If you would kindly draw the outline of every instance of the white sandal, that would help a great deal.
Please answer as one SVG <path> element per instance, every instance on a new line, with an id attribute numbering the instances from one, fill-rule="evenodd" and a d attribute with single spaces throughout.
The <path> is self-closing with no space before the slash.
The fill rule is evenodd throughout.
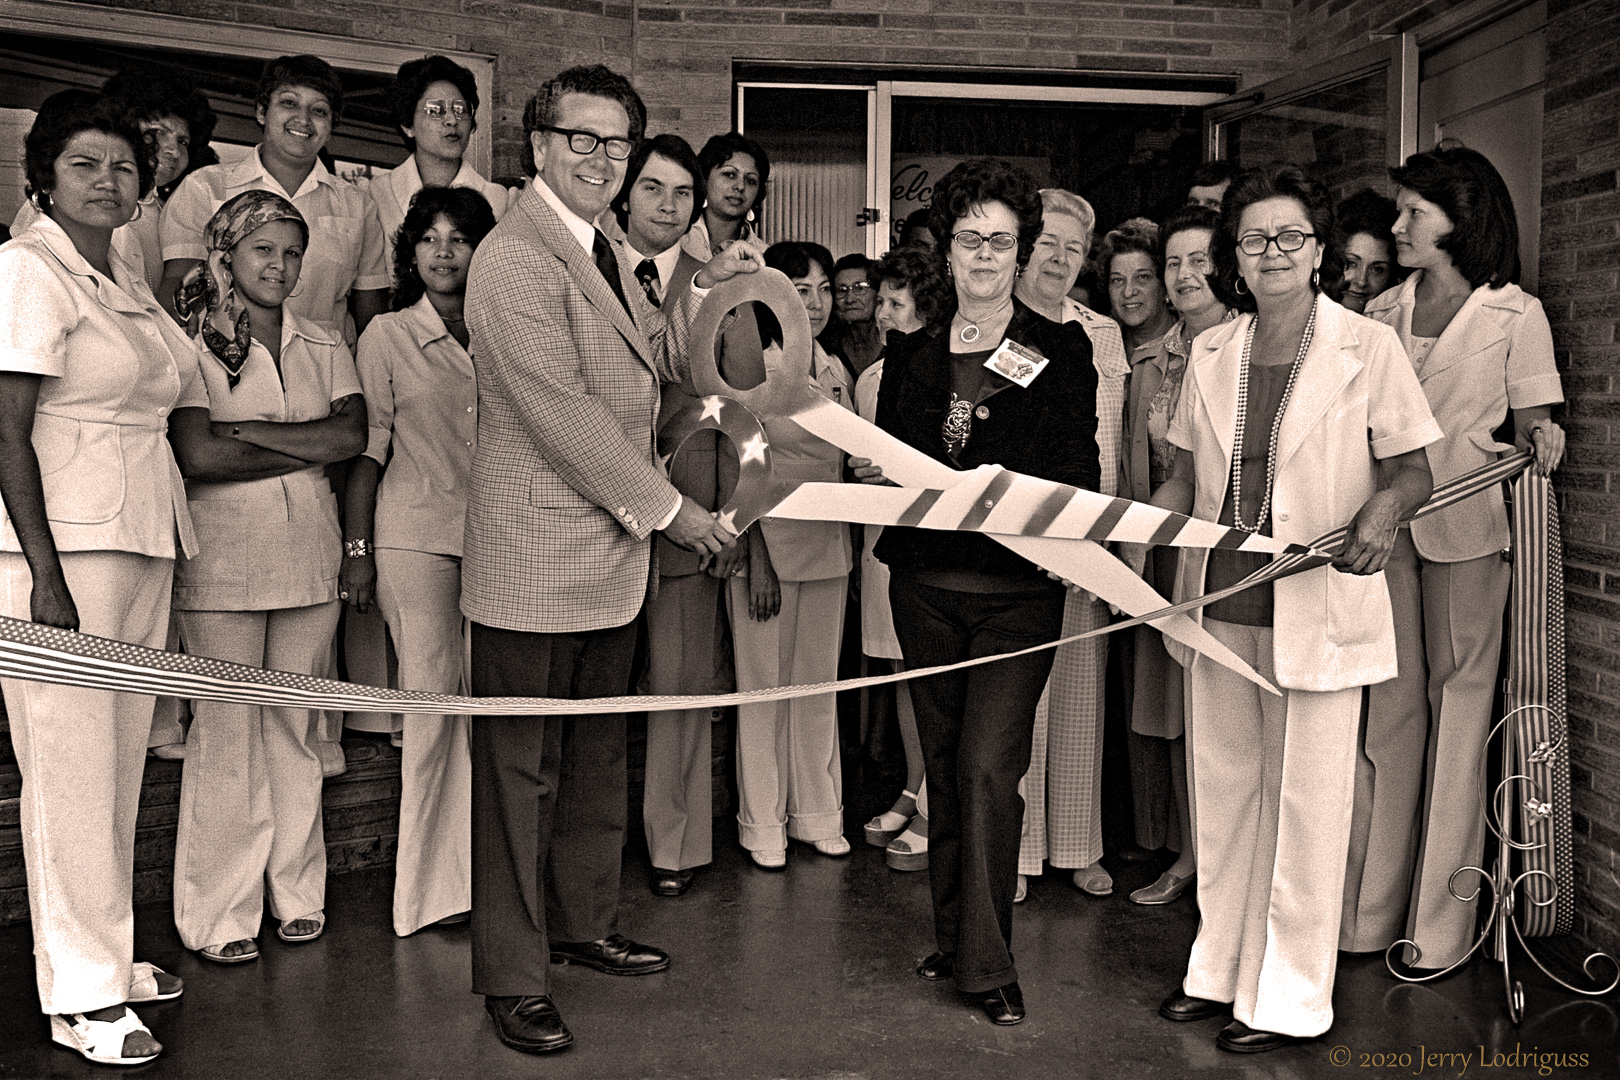
<path id="1" fill-rule="evenodd" d="M 77 1051 L 89 1061 L 100 1064 L 121 1065 L 139 1065 L 154 1060 L 158 1053 L 142 1056 L 125 1057 L 123 1051 L 125 1037 L 135 1033 L 152 1034 L 132 1010 L 125 1008 L 123 1015 L 117 1021 L 98 1021 L 87 1018 L 84 1014 L 51 1015 L 52 1041 Z"/>
<path id="2" fill-rule="evenodd" d="M 284 921 L 278 926 L 276 931 L 277 935 L 282 941 L 295 944 L 312 941 L 320 937 L 324 930 L 326 919 L 322 910 L 308 914 L 297 919 Z M 299 934 L 289 933 L 287 928 L 294 923 L 305 921 L 317 923 L 316 929 L 311 932 Z"/>
<path id="3" fill-rule="evenodd" d="M 132 975 L 127 1003 L 146 1003 L 172 1000 L 181 996 L 184 989 L 183 980 L 148 962 L 135 962 L 132 967 Z M 160 983 L 158 976 L 163 976 L 165 982 Z M 164 989 L 165 983 L 169 989 Z"/>

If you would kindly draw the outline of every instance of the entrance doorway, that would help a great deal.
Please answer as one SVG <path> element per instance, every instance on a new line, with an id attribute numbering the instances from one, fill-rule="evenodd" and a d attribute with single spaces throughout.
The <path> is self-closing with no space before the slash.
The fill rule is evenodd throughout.
<path id="1" fill-rule="evenodd" d="M 1224 96 L 1213 88 L 1068 86 L 976 83 L 873 78 L 869 81 L 825 82 L 739 81 L 736 102 L 738 129 L 759 141 L 771 155 L 771 182 L 761 225 L 766 240 L 814 240 L 840 256 L 854 251 L 877 257 L 893 246 L 906 215 L 930 203 L 934 183 L 959 161 L 978 156 L 1002 157 L 1027 169 L 1041 185 L 1074 190 L 1093 204 L 1104 229 L 1136 213 L 1161 217 L 1182 205 L 1189 177 L 1201 160 L 1201 107 Z"/>

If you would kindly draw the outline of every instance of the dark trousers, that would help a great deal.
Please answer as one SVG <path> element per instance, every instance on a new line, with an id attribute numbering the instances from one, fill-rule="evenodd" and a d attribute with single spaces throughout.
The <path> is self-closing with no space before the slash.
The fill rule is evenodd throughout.
<path id="1" fill-rule="evenodd" d="M 1012 910 L 1024 804 L 1017 787 L 1030 762 L 1035 709 L 1054 660 L 1051 649 L 1030 655 L 912 681 L 910 685 L 927 773 L 929 805 L 929 863 L 937 949 L 955 956 L 955 983 L 964 992 L 986 991 L 1018 980 L 1011 953 Z M 1012 651 L 1059 637 L 1066 593 L 1055 584 L 1016 593 L 973 593 L 937 588 L 919 582 L 913 574 L 896 570 L 891 579 L 890 595 L 896 629 L 907 668 L 933 666 Z"/>
<path id="2" fill-rule="evenodd" d="M 499 997 L 549 994 L 549 940 L 592 941 L 615 933 L 622 849 L 626 825 L 626 722 L 623 714 L 570 717 L 473 716 L 470 729 L 472 780 L 472 992 Z M 494 628 L 472 623 L 471 678 L 474 696 L 600 697 L 626 694 L 635 645 L 635 625 L 576 633 L 532 633 Z"/>

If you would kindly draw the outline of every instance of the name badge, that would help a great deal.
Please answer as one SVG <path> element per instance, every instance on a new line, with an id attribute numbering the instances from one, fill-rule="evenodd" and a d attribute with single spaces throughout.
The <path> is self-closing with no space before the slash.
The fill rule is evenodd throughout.
<path id="1" fill-rule="evenodd" d="M 1033 350 L 1009 339 L 1003 341 L 985 363 L 985 367 L 1024 388 L 1029 386 L 1048 364 L 1049 360 Z"/>

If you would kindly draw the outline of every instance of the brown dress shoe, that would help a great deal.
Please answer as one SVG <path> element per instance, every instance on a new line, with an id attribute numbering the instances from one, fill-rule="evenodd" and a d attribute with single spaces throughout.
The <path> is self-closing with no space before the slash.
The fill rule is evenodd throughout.
<path id="1" fill-rule="evenodd" d="M 654 867 L 650 884 L 652 892 L 657 895 L 673 897 L 682 895 L 689 887 L 695 876 L 695 869 L 667 870 Z"/>
<path id="2" fill-rule="evenodd" d="M 1299 1037 L 1255 1029 L 1234 1019 L 1224 1027 L 1217 1037 L 1216 1044 L 1219 1049 L 1229 1052 L 1249 1054 L 1266 1052 L 1305 1041 Z"/>
<path id="3" fill-rule="evenodd" d="M 607 938 L 586 942 L 572 942 L 552 941 L 550 945 L 550 957 L 553 963 L 577 963 L 609 974 L 620 975 L 644 975 L 666 970 L 672 961 L 667 953 L 655 947 L 634 942 L 620 933 Z"/>
<path id="4" fill-rule="evenodd" d="M 529 996 L 513 997 L 485 996 L 485 1007 L 495 1024 L 500 1040 L 509 1047 L 528 1053 L 542 1053 L 561 1050 L 574 1040 L 549 996 Z"/>
<path id="5" fill-rule="evenodd" d="M 1231 1008 L 1230 1004 L 1193 997 L 1178 989 L 1160 1003 L 1158 1011 L 1163 1018 L 1177 1022 L 1193 1022 L 1228 1014 Z"/>

